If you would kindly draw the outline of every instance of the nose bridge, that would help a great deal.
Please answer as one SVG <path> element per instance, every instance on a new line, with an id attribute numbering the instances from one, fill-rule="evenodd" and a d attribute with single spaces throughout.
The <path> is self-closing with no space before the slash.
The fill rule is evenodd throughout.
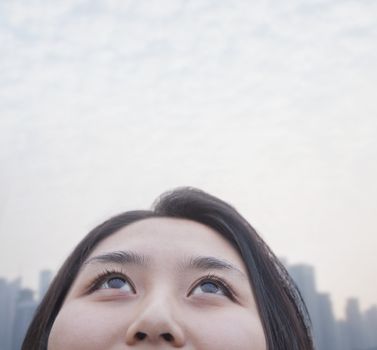
<path id="1" fill-rule="evenodd" d="M 175 301 L 168 288 L 161 287 L 154 289 L 141 298 L 140 303 L 136 308 L 132 323 L 128 328 L 126 338 L 128 344 L 134 344 L 140 341 L 150 342 L 152 343 L 165 342 L 170 343 L 174 348 L 184 344 L 185 338 L 183 329 L 178 321 L 177 306 Z"/>
<path id="2" fill-rule="evenodd" d="M 172 297 L 165 288 L 161 288 L 155 290 L 145 297 L 143 301 L 140 306 L 140 312 L 139 316 L 141 321 L 147 323 L 158 325 L 168 323 L 174 320 L 174 313 L 175 305 L 174 301 Z"/>

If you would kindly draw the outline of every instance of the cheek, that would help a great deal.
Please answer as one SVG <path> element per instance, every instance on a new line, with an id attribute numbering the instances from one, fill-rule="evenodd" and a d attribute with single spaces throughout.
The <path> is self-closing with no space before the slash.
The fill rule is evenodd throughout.
<path id="1" fill-rule="evenodd" d="M 48 350 L 97 350 L 110 349 L 118 341 L 122 341 L 120 332 L 116 330 L 115 325 L 119 323 L 116 319 L 117 313 L 112 312 L 100 307 L 94 308 L 89 305 L 71 302 L 63 306 L 56 319 L 51 330 L 48 342 Z"/>
<path id="2" fill-rule="evenodd" d="M 201 317 L 196 317 L 196 321 L 191 322 L 194 327 L 191 327 L 192 334 L 196 341 L 197 347 L 202 349 L 233 350 L 243 350 L 247 349 L 260 350 L 266 350 L 266 343 L 263 328 L 260 320 L 258 316 L 245 311 L 235 310 L 216 310 L 201 315 Z"/>
<path id="3" fill-rule="evenodd" d="M 99 350 L 116 348 L 118 346 L 124 345 L 126 332 L 132 321 L 127 319 L 126 314 L 133 314 L 116 304 L 112 305 L 107 303 L 93 305 L 89 303 L 71 301 L 63 306 L 54 323 L 49 337 L 48 350 Z M 251 349 L 256 350 L 266 350 L 264 332 L 259 317 L 251 311 L 236 307 L 232 308 L 213 307 L 200 312 L 197 308 L 190 309 L 184 308 L 182 316 L 182 325 L 189 341 L 196 349 L 239 350 Z"/>

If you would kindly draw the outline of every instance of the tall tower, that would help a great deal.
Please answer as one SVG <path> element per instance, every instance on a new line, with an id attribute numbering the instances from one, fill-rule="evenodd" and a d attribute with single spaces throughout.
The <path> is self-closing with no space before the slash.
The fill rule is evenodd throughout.
<path id="1" fill-rule="evenodd" d="M 377 306 L 371 306 L 364 314 L 364 324 L 367 341 L 367 345 L 369 349 L 373 347 L 377 348 L 377 331 L 376 333 L 377 327 Z"/>
<path id="2" fill-rule="evenodd" d="M 25 288 L 19 292 L 17 304 L 15 317 L 13 325 L 12 344 L 12 350 L 18 350 L 20 349 L 28 328 L 33 316 L 37 306 L 37 304 L 33 297 L 34 292 L 30 289 Z"/>
<path id="3" fill-rule="evenodd" d="M 335 318 L 332 311 L 332 304 L 328 293 L 319 293 L 318 296 L 318 313 L 320 328 L 319 349 L 324 350 L 333 350 L 337 349 L 341 350 L 337 341 L 337 330 Z"/>
<path id="4" fill-rule="evenodd" d="M 5 350 L 11 350 L 12 340 L 12 331 L 15 318 L 16 310 L 16 303 L 18 294 L 20 289 L 21 281 L 19 278 L 12 282 L 9 282 L 2 278 L 0 278 L 0 349 Z"/>
<path id="5" fill-rule="evenodd" d="M 338 349 L 341 350 L 352 350 L 351 347 L 349 339 L 348 328 L 347 322 L 344 320 L 339 320 L 337 323 L 337 333 L 338 341 L 337 339 L 338 345 Z"/>
<path id="6" fill-rule="evenodd" d="M 348 338 L 350 345 L 350 349 L 359 349 L 364 347 L 365 340 L 363 328 L 363 321 L 360 309 L 358 300 L 355 298 L 351 298 L 347 300 L 346 309 L 346 318 Z"/>
<path id="7" fill-rule="evenodd" d="M 48 270 L 42 270 L 39 274 L 39 285 L 38 298 L 40 302 L 43 298 L 51 282 L 53 274 L 52 271 Z"/>
<path id="8" fill-rule="evenodd" d="M 310 265 L 304 264 L 296 264 L 288 266 L 288 271 L 298 287 L 307 307 L 311 320 L 313 328 L 314 343 L 319 350 L 323 350 L 320 348 L 321 338 L 319 312 L 318 298 L 318 294 L 316 289 L 315 274 L 314 267 Z"/>

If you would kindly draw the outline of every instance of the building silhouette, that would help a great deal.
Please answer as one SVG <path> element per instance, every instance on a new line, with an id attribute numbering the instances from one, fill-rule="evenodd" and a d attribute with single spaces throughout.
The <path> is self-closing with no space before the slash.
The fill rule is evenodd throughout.
<path id="1" fill-rule="evenodd" d="M 311 319 L 312 325 L 313 330 L 314 342 L 317 348 L 322 350 L 320 346 L 321 340 L 321 334 L 320 330 L 321 326 L 319 315 L 319 303 L 318 294 L 316 288 L 314 267 L 306 264 L 298 264 L 294 265 L 288 265 L 288 271 L 298 287 L 307 307 Z"/>
<path id="2" fill-rule="evenodd" d="M 337 350 L 351 350 L 351 346 L 349 340 L 348 329 L 348 325 L 346 321 L 344 320 L 339 320 L 337 324 L 337 330 L 338 346 Z"/>
<path id="3" fill-rule="evenodd" d="M 336 321 L 334 315 L 332 311 L 332 305 L 329 293 L 320 293 L 317 295 L 318 313 L 318 324 L 317 326 L 319 334 L 318 335 L 318 348 L 324 350 L 333 350 L 340 349 L 338 343 L 337 326 Z"/>
<path id="4" fill-rule="evenodd" d="M 345 320 L 336 320 L 333 313 L 333 309 L 329 293 L 319 293 L 316 288 L 315 270 L 313 266 L 305 264 L 299 264 L 289 265 L 286 263 L 287 270 L 297 285 L 304 300 L 311 318 L 314 341 L 317 350 L 377 350 L 377 307 L 374 306 L 367 310 L 364 314 L 360 311 L 359 302 L 356 298 L 348 298 L 346 306 L 346 316 Z"/>
<path id="5" fill-rule="evenodd" d="M 34 298 L 34 292 L 30 289 L 25 288 L 21 289 L 18 295 L 18 299 L 16 305 L 15 316 L 13 324 L 12 337 L 12 350 L 20 350 L 22 345 L 23 340 L 26 334 L 27 329 L 32 319 L 37 306 L 37 302 Z"/>
<path id="6" fill-rule="evenodd" d="M 53 275 L 52 271 L 48 270 L 42 270 L 39 275 L 39 286 L 38 297 L 39 301 L 42 300 L 51 282 Z"/>
<path id="7" fill-rule="evenodd" d="M 15 320 L 16 314 L 16 310 L 17 300 L 21 286 L 21 280 L 17 279 L 11 282 L 9 282 L 2 278 L 0 278 L 0 349 L 5 350 L 12 350 L 12 345 L 13 325 Z"/>
<path id="8" fill-rule="evenodd" d="M 366 342 L 367 348 L 372 348 L 372 347 L 377 345 L 377 306 L 373 306 L 366 310 L 366 311 L 364 315 L 364 319 L 363 321 L 366 334 Z M 377 350 L 377 346 L 376 349 Z"/>
<path id="9" fill-rule="evenodd" d="M 52 277 L 52 271 L 45 270 L 40 272 L 39 281 L 39 287 L 38 300 L 34 296 L 34 291 L 28 288 L 22 288 L 20 278 L 10 282 L 0 277 L 0 350 L 19 350 L 21 346 L 28 327 L 32 319 L 38 304 L 41 298 L 47 290 Z"/>

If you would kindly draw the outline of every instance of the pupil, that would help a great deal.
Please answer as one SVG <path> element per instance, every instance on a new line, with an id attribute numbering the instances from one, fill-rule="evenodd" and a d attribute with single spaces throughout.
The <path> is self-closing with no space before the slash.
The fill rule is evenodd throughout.
<path id="1" fill-rule="evenodd" d="M 123 287 L 125 283 L 121 278 L 113 278 L 109 280 L 108 283 L 109 288 L 119 289 Z"/>
<path id="2" fill-rule="evenodd" d="M 218 286 L 211 282 L 206 282 L 201 285 L 201 287 L 202 291 L 206 293 L 214 293 L 218 292 L 219 289 Z"/>

